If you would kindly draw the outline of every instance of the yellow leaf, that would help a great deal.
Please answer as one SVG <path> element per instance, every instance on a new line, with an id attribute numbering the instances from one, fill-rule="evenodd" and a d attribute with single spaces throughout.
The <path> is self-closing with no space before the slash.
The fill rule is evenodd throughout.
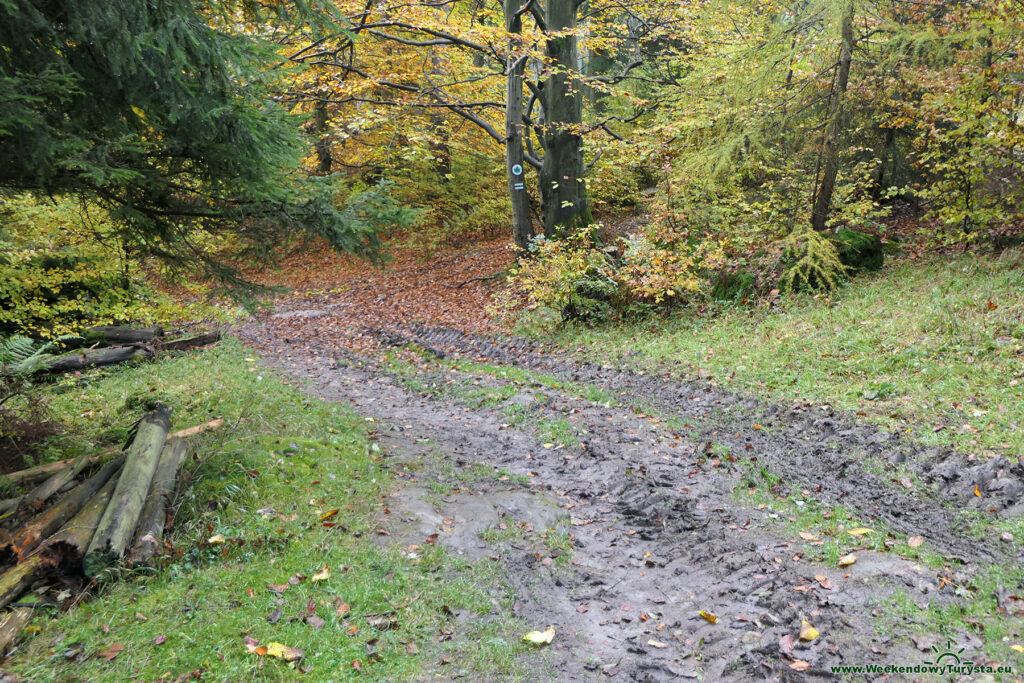
<path id="1" fill-rule="evenodd" d="M 549 449 L 554 447 L 554 444 L 552 443 L 544 443 L 543 446 L 544 448 Z"/>
<path id="2" fill-rule="evenodd" d="M 974 495 L 977 497 L 982 497 L 982 494 L 978 485 L 977 484 L 974 488 Z"/>
<path id="3" fill-rule="evenodd" d="M 851 535 L 858 536 L 867 534 L 873 532 L 873 530 L 869 528 L 859 527 L 861 528 L 856 528 L 848 530 L 847 533 Z"/>
<path id="4" fill-rule="evenodd" d="M 856 555 L 852 554 L 847 554 L 839 559 L 838 565 L 841 567 L 844 567 L 852 565 L 857 561 Z"/>
<path id="5" fill-rule="evenodd" d="M 712 624 L 716 624 L 718 621 L 718 616 L 712 613 L 703 610 L 699 610 L 699 615 Z"/>
<path id="6" fill-rule="evenodd" d="M 146 122 L 146 115 L 143 109 L 136 106 L 131 106 L 132 111 L 143 121 Z"/>
<path id="7" fill-rule="evenodd" d="M 331 571 L 329 565 L 325 565 L 313 574 L 310 580 L 315 583 L 316 582 L 323 581 L 329 579 L 331 575 Z"/>
<path id="8" fill-rule="evenodd" d="M 327 520 L 336 515 L 340 511 L 337 509 L 333 509 L 326 512 L 321 515 L 319 519 L 321 522 Z"/>
<path id="9" fill-rule="evenodd" d="M 301 658 L 303 653 L 302 650 L 289 647 L 277 642 L 271 642 L 266 645 L 266 652 L 267 656 L 278 658 L 288 662 L 297 660 Z"/>
<path id="10" fill-rule="evenodd" d="M 1013 644 L 1015 645 L 1011 645 L 1011 649 L 1012 649 L 1018 652 L 1024 652 L 1024 646 L 1022 646 L 1018 644 Z"/>
<path id="11" fill-rule="evenodd" d="M 217 534 L 209 538 L 207 542 L 211 545 L 217 545 L 224 544 L 226 541 L 224 534 Z"/>
<path id="12" fill-rule="evenodd" d="M 810 642 L 814 640 L 819 636 L 819 632 L 806 620 L 802 620 L 799 635 L 799 639 L 806 642 Z"/>
<path id="13" fill-rule="evenodd" d="M 555 633 L 554 626 L 550 626 L 544 632 L 536 631 L 532 631 L 527 633 L 523 636 L 523 640 L 531 644 L 540 646 L 552 643 Z"/>

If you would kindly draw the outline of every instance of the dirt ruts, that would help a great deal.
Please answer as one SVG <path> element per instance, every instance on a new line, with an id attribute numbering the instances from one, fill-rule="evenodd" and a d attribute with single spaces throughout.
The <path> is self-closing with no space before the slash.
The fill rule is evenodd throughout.
<path id="1" fill-rule="evenodd" d="M 304 347 L 292 351 L 252 322 L 241 336 L 265 351 L 267 359 L 308 382 L 310 393 L 345 403 L 380 423 L 376 438 L 395 461 L 420 463 L 394 501 L 416 521 L 411 538 L 433 531 L 441 542 L 471 558 L 498 553 L 517 592 L 516 615 L 538 627 L 554 624 L 559 637 L 533 660 L 531 680 L 801 680 L 841 678 L 830 671 L 834 665 L 920 661 L 912 622 L 886 620 L 884 602 L 898 590 L 921 608 L 958 599 L 949 587 L 983 561 L 1008 560 L 1011 546 L 981 542 L 970 534 L 958 509 L 971 506 L 992 515 L 1020 511 L 1022 466 L 1005 460 L 974 462 L 956 453 L 924 449 L 822 407 L 766 405 L 706 386 L 578 361 L 522 339 L 484 339 L 448 329 L 413 327 L 377 332 L 390 345 L 414 344 L 441 358 L 456 356 L 533 370 L 575 384 L 594 385 L 617 397 L 617 403 L 588 400 L 570 389 L 526 382 L 505 403 L 529 417 L 518 427 L 509 424 L 509 412 L 490 404 L 468 406 L 454 389 L 508 385 L 501 377 L 462 370 L 423 370 L 414 385 L 375 359 Z M 901 534 L 923 536 L 931 549 L 951 560 L 948 567 L 933 569 L 888 553 L 859 550 L 852 568 L 812 559 L 816 545 L 785 529 L 786 511 L 744 500 L 744 490 L 766 485 L 755 473 L 763 472 L 780 491 L 803 490 L 807 498 L 852 510 L 864 524 L 881 524 Z M 500 527 L 571 535 L 572 554 L 545 553 L 527 542 L 485 543 L 481 530 Z M 480 479 L 427 503 L 426 485 L 437 480 L 439 463 L 461 473 L 482 465 L 516 475 Z M 571 427 L 579 442 L 562 447 L 540 440 L 530 424 L 554 415 Z M 808 643 L 797 638 L 804 620 L 822 634 Z M 957 640 L 961 647 L 977 647 L 977 639 L 965 632 Z M 415 386 L 448 387 L 448 391 L 419 391 Z"/>

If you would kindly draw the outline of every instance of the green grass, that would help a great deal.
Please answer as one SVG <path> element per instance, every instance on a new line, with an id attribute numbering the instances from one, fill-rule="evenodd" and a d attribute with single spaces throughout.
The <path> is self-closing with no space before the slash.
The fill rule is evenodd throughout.
<path id="1" fill-rule="evenodd" d="M 706 378 L 721 387 L 781 403 L 805 399 L 858 413 L 889 429 L 912 432 L 923 443 L 949 445 L 977 453 L 1020 453 L 1024 445 L 1024 255 L 1018 250 L 999 257 L 969 254 L 894 265 L 875 275 L 859 277 L 831 296 L 795 295 L 784 298 L 779 309 L 726 306 L 713 315 L 680 314 L 639 324 L 593 328 L 569 327 L 556 332 L 553 338 L 565 347 L 602 360 L 627 357 L 630 365 Z"/>
<path id="2" fill-rule="evenodd" d="M 994 565 L 981 570 L 965 582 L 946 588 L 965 599 L 946 603 L 934 599 L 919 606 L 902 588 L 881 604 L 877 631 L 882 634 L 891 634 L 894 629 L 910 625 L 917 633 L 942 636 L 938 647 L 944 647 L 946 638 L 956 643 L 966 633 L 971 633 L 982 640 L 982 650 L 991 666 L 997 663 L 1008 664 L 1017 672 L 1024 671 L 1024 653 L 1013 648 L 1024 648 L 1024 622 L 1019 618 L 1010 617 L 1000 609 L 997 599 L 998 592 L 1013 593 L 1024 585 L 1024 569 Z"/>
<path id="3" fill-rule="evenodd" d="M 149 399 L 161 398 L 175 407 L 174 426 L 180 428 L 222 416 L 230 426 L 195 439 L 188 483 L 170 537 L 176 552 L 157 573 L 132 572 L 69 611 L 33 621 L 39 629 L 4 666 L 29 680 L 170 680 L 199 669 L 214 680 L 296 680 L 300 668 L 310 668 L 310 680 L 404 680 L 457 675 L 473 678 L 516 677 L 522 626 L 508 617 L 513 594 L 502 581 L 498 565 L 486 560 L 471 566 L 433 546 L 421 548 L 413 558 L 401 548 L 387 547 L 376 531 L 391 482 L 377 450 L 367 443 L 361 421 L 343 408 L 312 399 L 248 358 L 243 347 L 229 341 L 210 351 L 90 376 L 87 380 L 47 389 L 50 408 L 67 424 L 67 435 L 50 444 L 55 453 L 117 445 Z M 246 652 L 245 636 L 304 650 L 302 661 L 292 664 Z M 395 629 L 378 630 L 362 616 L 394 609 Z M 278 595 L 266 586 L 284 584 L 299 573 L 307 577 Z M 310 604 L 324 623 L 320 629 L 302 618 Z M 314 584 L 309 577 L 326 564 L 332 571 L 329 579 Z M 117 642 L 125 647 L 111 662 L 99 655 Z M 466 614 L 463 626 L 452 621 L 451 612 Z M 223 545 L 207 543 L 217 533 L 228 539 Z M 337 509 L 329 528 L 320 518 Z M 337 604 L 347 603 L 351 610 L 339 616 Z M 453 632 L 455 637 L 439 642 L 438 633 Z M 267 621 L 279 609 L 280 619 Z"/>

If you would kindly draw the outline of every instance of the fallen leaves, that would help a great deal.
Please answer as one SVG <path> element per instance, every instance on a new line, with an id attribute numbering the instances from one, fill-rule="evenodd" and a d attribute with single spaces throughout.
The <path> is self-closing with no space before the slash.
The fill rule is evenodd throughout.
<path id="1" fill-rule="evenodd" d="M 290 647 L 278 642 L 271 642 L 266 645 L 260 646 L 258 640 L 247 636 L 243 639 L 249 653 L 281 659 L 286 662 L 290 662 L 298 660 L 303 656 L 303 650 Z"/>
<path id="2" fill-rule="evenodd" d="M 315 572 L 310 579 L 312 583 L 320 582 L 329 579 L 331 575 L 331 571 L 330 566 L 325 564 L 325 565 Z"/>
<path id="3" fill-rule="evenodd" d="M 544 631 L 530 631 L 523 636 L 523 641 L 536 646 L 541 646 L 549 644 L 553 641 L 555 634 L 554 626 L 550 626 Z"/>
<path id="4" fill-rule="evenodd" d="M 718 616 L 712 613 L 702 610 L 697 613 L 711 624 L 718 624 Z"/>
<path id="5" fill-rule="evenodd" d="M 799 640 L 806 642 L 811 642 L 820 636 L 819 631 L 812 626 L 807 620 L 802 620 L 799 635 Z"/>
<path id="6" fill-rule="evenodd" d="M 916 548 L 921 546 L 924 542 L 924 538 L 920 535 L 916 535 L 908 538 L 908 545 L 912 548 Z"/>
<path id="7" fill-rule="evenodd" d="M 794 670 L 800 672 L 807 671 L 810 667 L 809 662 L 803 660 L 795 659 L 789 663 L 789 667 Z"/>
<path id="8" fill-rule="evenodd" d="M 207 542 L 210 545 L 220 545 L 225 543 L 227 538 L 222 534 L 215 534 L 208 539 Z"/>
<path id="9" fill-rule="evenodd" d="M 838 566 L 843 567 L 850 566 L 856 563 L 857 559 L 856 555 L 851 553 L 840 557 L 838 562 Z"/>
<path id="10" fill-rule="evenodd" d="M 871 533 L 873 533 L 873 529 L 863 527 L 859 527 L 853 529 L 847 530 L 847 533 L 854 536 L 859 536 Z"/>
<path id="11" fill-rule="evenodd" d="M 109 646 L 106 650 L 100 653 L 99 656 L 109 662 L 116 658 L 125 648 L 124 644 L 116 642 Z"/>

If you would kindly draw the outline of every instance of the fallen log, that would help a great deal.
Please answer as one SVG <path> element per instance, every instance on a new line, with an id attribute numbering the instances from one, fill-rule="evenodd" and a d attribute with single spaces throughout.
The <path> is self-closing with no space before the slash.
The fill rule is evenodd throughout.
<path id="1" fill-rule="evenodd" d="M 26 592 L 45 569 L 60 566 L 64 567 L 73 566 L 76 570 L 79 565 L 67 565 L 68 557 L 81 558 L 113 493 L 117 480 L 111 477 L 82 509 L 55 534 L 46 540 L 39 552 L 29 556 L 0 576 L 0 609 L 5 607 Z"/>
<path id="2" fill-rule="evenodd" d="M 77 459 L 71 458 L 57 461 L 13 472 L 0 476 L 4 477 L 12 484 L 20 486 L 33 484 L 43 480 L 66 467 L 76 462 Z M 103 456 L 101 453 L 90 457 L 90 463 L 98 462 Z"/>
<path id="3" fill-rule="evenodd" d="M 180 439 L 168 441 L 164 448 L 136 530 L 135 541 L 129 560 L 133 566 L 146 565 L 156 552 L 165 526 L 168 502 L 173 491 L 179 465 L 186 449 L 186 442 Z"/>
<path id="4" fill-rule="evenodd" d="M 54 474 L 26 494 L 21 498 L 17 507 L 25 518 L 41 509 L 43 503 L 75 479 L 75 477 L 91 463 L 91 455 L 82 455 L 71 463 Z"/>
<path id="5" fill-rule="evenodd" d="M 223 419 L 218 418 L 198 425 L 170 433 L 167 437 L 168 441 L 190 437 L 221 427 L 224 423 Z"/>
<path id="6" fill-rule="evenodd" d="M 170 429 L 170 408 L 161 404 L 139 422 L 134 441 L 127 451 L 124 467 L 112 497 L 105 510 L 86 552 L 83 563 L 86 576 L 93 579 L 121 560 L 133 538 L 133 533 L 138 522 Z"/>
<path id="7" fill-rule="evenodd" d="M 165 351 L 182 351 L 189 350 L 212 344 L 218 342 L 221 338 L 220 332 L 204 334 L 192 337 L 163 342 L 160 343 L 159 348 Z"/>
<path id="8" fill-rule="evenodd" d="M 17 607 L 6 614 L 0 622 L 0 656 L 4 656 L 18 640 L 25 627 L 31 619 L 33 615 L 33 609 L 28 607 Z"/>
<path id="9" fill-rule="evenodd" d="M 152 341 L 163 336 L 164 332 L 161 327 L 95 326 L 82 331 L 82 336 L 88 345 L 99 341 L 113 345 L 128 344 Z"/>
<path id="10" fill-rule="evenodd" d="M 43 502 L 69 485 L 80 472 L 92 462 L 93 458 L 89 456 L 81 456 L 75 460 L 61 461 L 60 466 L 50 477 L 27 494 L 7 499 L 0 500 L 0 519 L 5 519 L 12 513 L 20 508 L 29 513 L 39 508 Z"/>
<path id="11" fill-rule="evenodd" d="M 143 344 L 130 345 L 81 350 L 59 356 L 42 362 L 34 369 L 37 373 L 56 374 L 85 369 L 91 367 L 105 366 L 129 361 L 139 358 L 151 358 L 155 355 L 153 349 Z"/>
<path id="12" fill-rule="evenodd" d="M 0 609 L 5 607 L 26 592 L 31 586 L 40 572 L 43 565 L 43 559 L 39 556 L 31 556 L 0 575 Z"/>
<path id="13" fill-rule="evenodd" d="M 64 523 L 82 510 L 97 494 L 121 467 L 125 460 L 124 456 L 119 456 L 107 463 L 95 474 L 54 505 L 30 520 L 12 536 L 7 549 L 21 560 L 41 542 L 61 527 Z"/>
<path id="14" fill-rule="evenodd" d="M 111 478 L 89 502 L 82 508 L 80 512 L 40 546 L 38 553 L 51 566 L 58 567 L 66 574 L 77 573 L 82 570 L 83 557 L 117 485 L 117 478 Z"/>

